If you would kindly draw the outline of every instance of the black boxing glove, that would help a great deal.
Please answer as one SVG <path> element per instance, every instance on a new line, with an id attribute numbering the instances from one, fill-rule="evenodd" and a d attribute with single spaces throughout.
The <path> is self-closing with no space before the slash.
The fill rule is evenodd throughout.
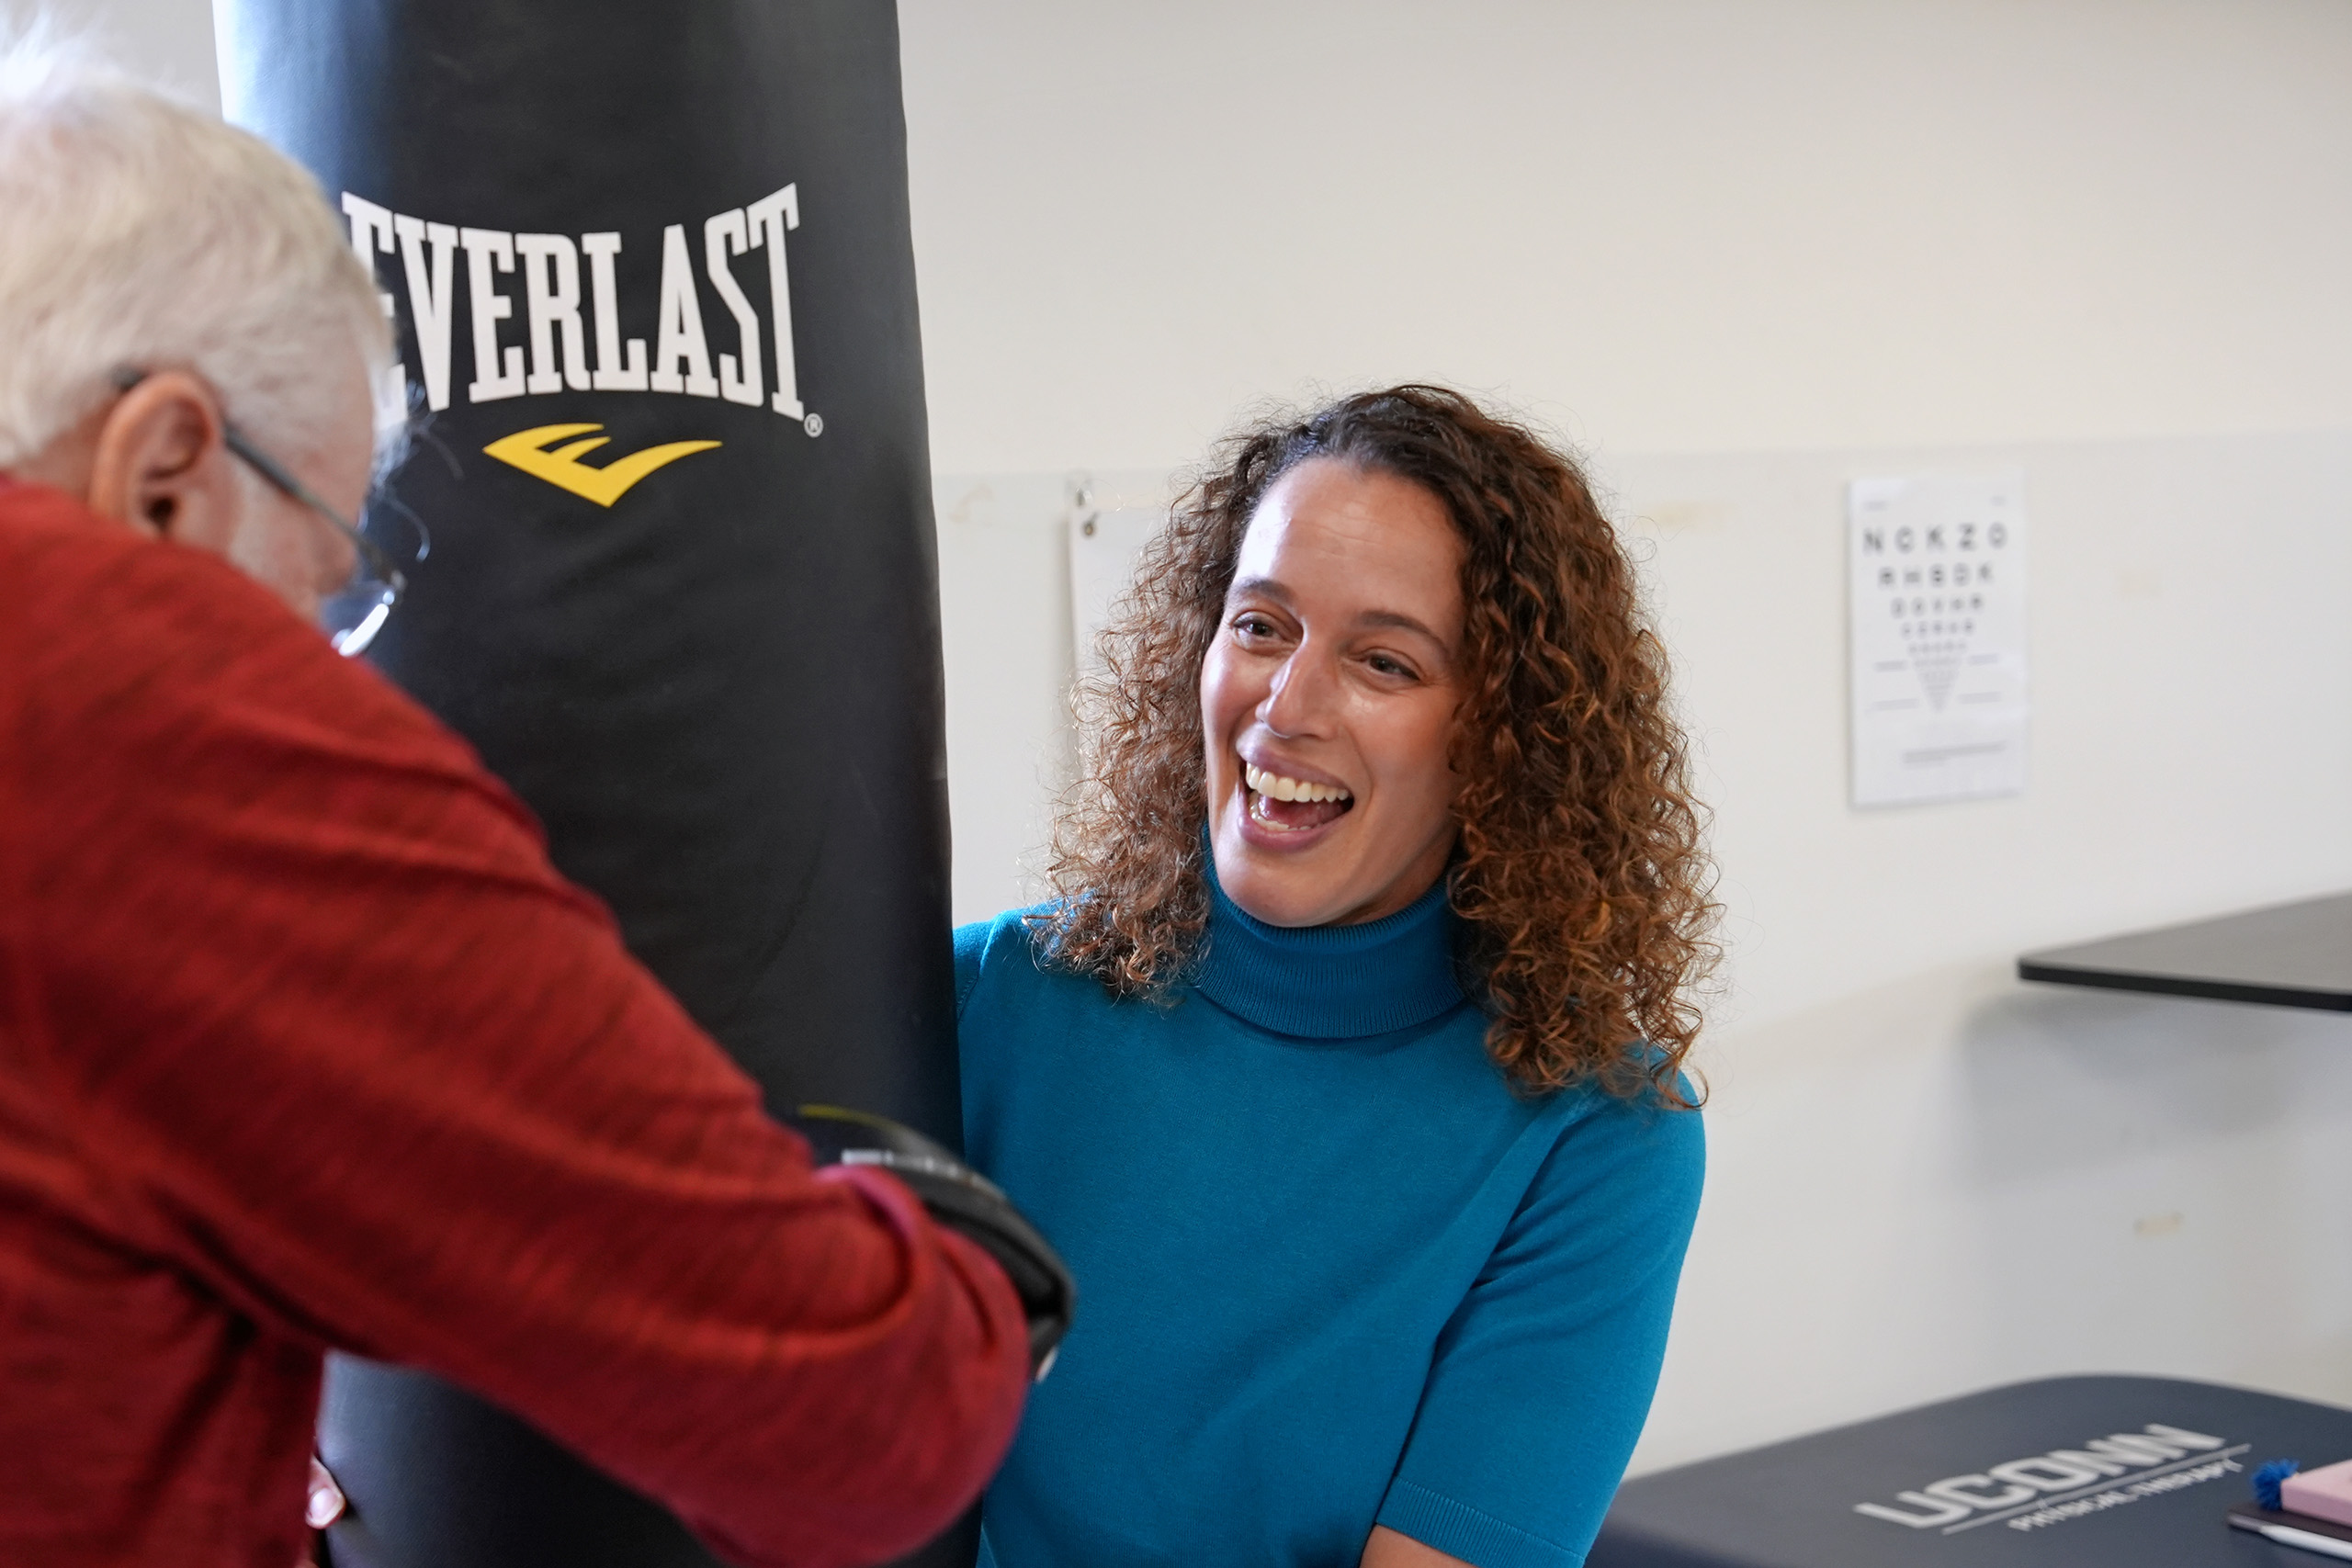
<path id="1" fill-rule="evenodd" d="M 819 1165 L 870 1166 L 888 1171 L 915 1193 L 934 1221 L 979 1246 L 1001 1266 L 1021 1300 L 1027 1318 L 1033 1381 L 1044 1380 L 1070 1323 L 1075 1303 L 1075 1283 L 1061 1259 L 1002 1191 L 939 1145 L 913 1130 L 879 1116 L 825 1105 L 803 1105 L 783 1121 L 808 1140 Z"/>

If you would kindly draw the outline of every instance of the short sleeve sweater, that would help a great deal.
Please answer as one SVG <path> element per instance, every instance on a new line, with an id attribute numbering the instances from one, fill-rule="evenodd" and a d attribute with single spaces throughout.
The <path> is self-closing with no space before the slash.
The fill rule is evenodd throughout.
<path id="1" fill-rule="evenodd" d="M 1172 1003 L 1114 999 L 1096 981 L 1041 965 L 1018 911 L 957 931 L 959 1021 L 968 1151 L 1062 1249 L 1080 1286 L 1078 1319 L 987 1499 L 982 1568 L 1125 1568 L 1211 1562 L 1353 1568 L 1375 1521 L 1483 1568 L 1575 1568 L 1588 1550 L 1646 1416 L 1701 1184 L 1704 1150 L 1698 1114 L 1576 1088 L 1536 1100 L 1515 1097 L 1483 1049 L 1487 1018 L 1457 980 L 1459 925 L 1440 886 L 1397 915 L 1360 926 L 1284 930 L 1256 921 L 1216 890 L 1204 953 Z"/>

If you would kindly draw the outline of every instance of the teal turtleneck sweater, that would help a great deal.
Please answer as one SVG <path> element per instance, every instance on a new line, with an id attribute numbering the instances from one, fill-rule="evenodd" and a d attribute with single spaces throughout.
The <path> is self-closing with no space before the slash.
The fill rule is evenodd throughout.
<path id="1" fill-rule="evenodd" d="M 1439 887 L 1399 914 L 1363 926 L 1284 930 L 1255 920 L 1217 892 L 1196 976 L 1170 1005 L 1113 1000 L 1095 981 L 1041 967 L 1017 911 L 957 931 L 956 962 L 967 1149 L 1064 1253 L 1080 1284 L 1078 1318 L 986 1502 L 982 1568 L 1196 1568 L 1199 1564 L 1354 1568 L 1375 1521 L 1482 1568 L 1576 1568 L 1590 1543 L 1646 1416 L 1700 1188 L 1703 1148 L 1698 1116 L 1574 1089 L 1534 1101 L 1515 1098 L 1484 1053 L 1485 1015 L 1461 991 L 1453 959 L 1459 925 Z"/>

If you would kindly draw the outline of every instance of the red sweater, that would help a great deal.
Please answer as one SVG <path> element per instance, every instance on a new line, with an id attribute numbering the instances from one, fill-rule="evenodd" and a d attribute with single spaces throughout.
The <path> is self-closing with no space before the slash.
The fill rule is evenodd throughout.
<path id="1" fill-rule="evenodd" d="M 976 1495 L 1009 1442 L 1024 1392 L 1026 1338 L 1017 1298 L 983 1253 L 932 1225 L 902 1187 L 869 1170 L 811 1171 L 803 1142 L 763 1117 L 756 1089 L 625 951 L 604 908 L 552 871 L 534 821 L 452 733 L 220 560 L 97 518 L 59 491 L 0 480 L 0 1561 L 14 1568 L 178 1562 L 283 1568 L 296 1560 L 322 1353 L 330 1346 L 425 1369 L 481 1392 L 675 1511 L 723 1554 L 748 1564 L 848 1564 L 896 1555 L 942 1527 Z"/>

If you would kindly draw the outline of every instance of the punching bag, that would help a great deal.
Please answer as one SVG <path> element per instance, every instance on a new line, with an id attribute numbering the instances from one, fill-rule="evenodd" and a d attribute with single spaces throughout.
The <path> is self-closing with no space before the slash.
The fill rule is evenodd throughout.
<path id="1" fill-rule="evenodd" d="M 420 434 L 392 491 L 430 533 L 430 552 L 370 657 L 469 741 L 545 823 L 557 865 L 612 906 L 631 948 L 763 1086 L 773 1108 L 817 1100 L 887 1114 L 960 1149 L 946 896 L 946 818 L 936 580 L 893 0 L 219 0 L 226 112 L 307 165 L 343 210 L 398 330 L 397 384 Z M 330 1542 L 345 1568 L 657 1568 L 712 1562 L 677 1524 L 503 1415 L 423 1375 L 339 1358 L 330 1368 L 321 1450 L 354 1504 Z M 970 1561 L 968 1529 L 917 1561 Z"/>

